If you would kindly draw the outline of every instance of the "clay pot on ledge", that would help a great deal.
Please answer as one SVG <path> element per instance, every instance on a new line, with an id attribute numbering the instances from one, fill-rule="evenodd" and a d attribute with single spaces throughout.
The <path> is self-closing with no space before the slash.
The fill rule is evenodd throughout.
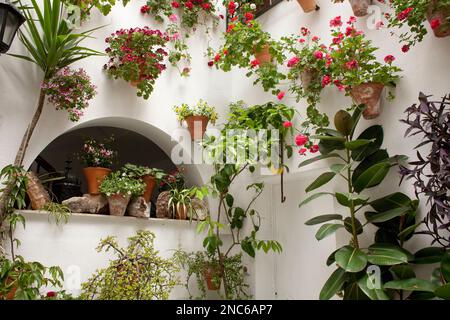
<path id="1" fill-rule="evenodd" d="M 316 0 L 297 0 L 300 5 L 305 13 L 308 13 L 314 11 L 318 8 L 316 2 Z"/>
<path id="2" fill-rule="evenodd" d="M 204 271 L 203 270 L 203 275 L 207 284 L 208 291 L 209 290 L 214 291 L 220 290 L 221 284 L 221 280 L 218 284 L 212 280 L 215 278 L 220 277 L 220 271 L 216 268 L 212 266 L 208 265 L 206 265 Z"/>
<path id="3" fill-rule="evenodd" d="M 209 120 L 210 119 L 206 116 L 189 116 L 184 119 L 186 123 L 192 140 L 201 140 L 203 137 L 207 127 Z"/>
<path id="4" fill-rule="evenodd" d="M 156 185 L 156 178 L 150 175 L 146 175 L 142 177 L 141 176 L 142 181 L 146 184 L 146 187 L 144 193 L 142 197 L 144 198 L 147 203 L 149 203 L 152 197 L 155 185 Z"/>
<path id="5" fill-rule="evenodd" d="M 384 85 L 380 83 L 365 83 L 352 88 L 350 94 L 356 104 L 365 104 L 366 108 L 364 109 L 363 114 L 364 119 L 368 120 L 373 119 L 379 116 L 381 111 L 380 105 L 381 95 L 384 88 Z"/>
<path id="6" fill-rule="evenodd" d="M 267 43 L 266 45 L 263 45 L 258 51 L 255 47 L 254 52 L 255 58 L 259 61 L 261 65 L 267 64 L 272 62 L 272 58 L 270 52 L 270 47 Z"/>
<path id="7" fill-rule="evenodd" d="M 367 15 L 368 13 L 368 8 L 371 3 L 371 0 L 349 0 L 350 3 L 354 14 L 357 17 L 362 17 Z"/>
<path id="8" fill-rule="evenodd" d="M 100 194 L 99 189 L 99 187 L 105 178 L 111 171 L 110 169 L 101 167 L 88 167 L 83 169 L 84 174 L 87 182 L 88 193 L 92 195 L 96 195 Z"/>
<path id="9" fill-rule="evenodd" d="M 450 11 L 446 12 L 443 10 L 439 10 L 437 7 L 437 1 L 435 0 L 430 2 L 430 4 L 428 8 L 427 15 L 427 19 L 431 25 L 431 21 L 438 19 L 441 23 L 441 25 L 433 30 L 435 36 L 439 38 L 450 36 L 450 23 L 447 22 L 447 19 L 450 15 Z"/>
<path id="10" fill-rule="evenodd" d="M 130 200 L 130 195 L 123 195 L 125 194 L 117 193 L 119 194 L 115 194 L 108 197 L 109 211 L 110 215 L 115 216 L 124 216 L 126 212 L 127 207 Z"/>

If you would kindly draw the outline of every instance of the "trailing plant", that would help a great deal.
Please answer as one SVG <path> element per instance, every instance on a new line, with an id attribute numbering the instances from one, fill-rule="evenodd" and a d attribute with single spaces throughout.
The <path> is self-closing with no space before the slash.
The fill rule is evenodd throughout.
<path id="1" fill-rule="evenodd" d="M 113 195 L 118 194 L 128 195 L 132 197 L 140 196 L 144 193 L 145 189 L 145 185 L 141 179 L 132 178 L 121 172 L 117 171 L 112 173 L 105 177 L 101 184 L 99 189 L 101 193 L 109 197 Z"/>
<path id="2" fill-rule="evenodd" d="M 325 85 L 333 83 L 341 90 L 349 94 L 352 88 L 365 83 L 379 83 L 386 86 L 395 87 L 395 83 L 399 80 L 401 69 L 391 64 L 396 59 L 391 55 L 386 56 L 384 60 L 384 64 L 377 61 L 374 52 L 379 49 L 374 47 L 371 41 L 367 39 L 362 31 L 357 30 L 355 26 L 356 18 L 352 17 L 348 20 L 344 31 L 343 24 L 340 15 L 331 20 L 330 25 L 333 28 L 331 33 L 333 38 L 330 48 L 330 57 L 332 62 L 329 75 L 325 75 L 321 82 Z M 392 92 L 388 97 L 393 98 Z"/>
<path id="3" fill-rule="evenodd" d="M 420 93 L 419 98 L 419 102 L 406 109 L 406 118 L 401 120 L 408 128 L 405 133 L 405 136 L 422 136 L 422 142 L 416 146 L 415 149 L 425 146 L 429 147 L 427 156 L 423 152 L 417 151 L 417 159 L 409 163 L 412 168 L 401 166 L 401 173 L 403 177 L 414 182 L 415 192 L 418 198 L 422 196 L 426 197 L 429 210 L 425 217 L 424 222 L 428 230 L 419 233 L 430 234 L 433 238 L 433 243 L 437 243 L 445 248 L 449 248 L 450 244 L 450 240 L 448 236 L 450 229 L 450 149 L 450 96 L 444 96 L 441 101 L 430 100 L 425 94 Z"/>
<path id="4" fill-rule="evenodd" d="M 48 101 L 54 105 L 57 110 L 66 110 L 69 114 L 69 120 L 75 122 L 79 121 L 80 117 L 84 114 L 83 110 L 89 106 L 89 100 L 93 99 L 96 94 L 96 87 L 91 84 L 91 80 L 84 70 L 80 69 L 76 71 L 69 68 L 70 67 L 65 67 L 57 72 L 49 81 L 43 83 L 42 87 L 44 88 Z"/>
<path id="5" fill-rule="evenodd" d="M 134 236 L 128 238 L 128 247 L 122 248 L 119 246 L 115 237 L 110 236 L 102 240 L 97 248 L 98 252 L 111 250 L 117 257 L 110 261 L 108 267 L 96 271 L 86 282 L 82 284 L 82 291 L 80 298 L 84 300 L 164 300 L 168 299 L 171 291 L 178 284 L 178 280 L 175 276 L 179 269 L 172 258 L 162 258 L 154 246 L 155 235 L 151 232 L 141 230 Z"/>
<path id="6" fill-rule="evenodd" d="M 88 19 L 91 13 L 91 10 L 94 8 L 98 9 L 106 17 L 111 11 L 112 7 L 116 4 L 116 0 L 63 0 L 64 4 L 72 11 L 74 7 L 79 9 L 81 22 Z M 128 4 L 130 0 L 121 0 L 124 7 Z M 75 11 L 72 13 L 75 14 L 79 12 Z"/>
<path id="7" fill-rule="evenodd" d="M 112 146 L 115 140 L 113 134 L 108 138 L 106 138 L 101 141 L 98 141 L 91 138 L 85 140 L 82 151 L 79 155 L 80 160 L 83 162 L 86 167 L 99 167 L 110 168 L 112 165 L 114 160 L 117 156 L 117 152 L 112 149 Z"/>
<path id="8" fill-rule="evenodd" d="M 331 64 L 331 59 L 327 47 L 319 42 L 321 40 L 316 36 L 311 36 L 311 31 L 304 27 L 301 30 L 301 35 L 292 35 L 281 39 L 284 44 L 285 48 L 292 56 L 288 61 L 287 66 L 289 70 L 287 77 L 290 80 L 289 91 L 295 95 L 298 103 L 303 98 L 308 102 L 307 115 L 308 118 L 307 123 L 303 123 L 304 126 L 321 127 L 327 127 L 329 123 L 328 115 L 322 113 L 315 107 L 320 100 L 320 96 L 323 89 L 328 83 L 322 79 L 329 73 L 329 68 Z"/>
<path id="9" fill-rule="evenodd" d="M 259 22 L 252 20 L 254 17 L 248 17 L 252 19 L 242 22 L 239 21 L 230 23 L 227 30 L 224 34 L 224 43 L 215 53 L 211 52 L 209 65 L 213 66 L 226 72 L 230 71 L 233 67 L 237 67 L 248 70 L 246 77 L 256 76 L 254 84 L 261 83 L 265 91 L 272 90 L 273 95 L 281 92 L 276 88 L 280 82 L 286 78 L 282 72 L 278 71 L 277 64 L 283 64 L 285 58 L 283 52 L 281 43 L 272 39 L 268 32 L 263 31 Z M 266 63 L 254 57 L 267 48 L 269 50 L 272 61 Z"/>
<path id="10" fill-rule="evenodd" d="M 41 298 L 41 290 L 48 286 L 61 287 L 64 277 L 62 270 L 58 267 L 54 266 L 48 268 L 38 262 L 26 262 L 23 257 L 17 256 L 10 260 L 4 257 L 0 259 L 0 299 L 35 300 Z"/>
<path id="11" fill-rule="evenodd" d="M 203 251 L 191 252 L 189 253 L 182 250 L 177 250 L 174 255 L 174 259 L 181 268 L 185 269 L 187 273 L 185 283 L 186 290 L 188 291 L 190 299 L 207 299 L 207 289 L 205 283 L 205 274 L 209 269 L 220 270 L 220 265 L 218 260 L 215 255 Z M 242 263 L 242 254 L 238 254 L 224 259 L 224 268 L 228 282 L 228 298 L 231 300 L 251 299 L 251 295 L 247 291 L 249 286 L 246 282 L 245 276 L 246 268 Z M 222 278 L 219 272 L 212 274 L 212 283 L 219 288 L 222 281 Z M 194 275 L 196 287 L 199 291 L 199 295 L 194 295 L 191 291 L 191 280 Z"/>
<path id="12" fill-rule="evenodd" d="M 223 0 L 223 4 L 227 9 L 227 18 L 232 22 L 239 20 L 239 21 L 243 21 L 248 20 L 249 17 L 254 17 L 254 14 L 258 8 L 260 6 L 264 4 L 264 0 L 243 0 L 238 2 L 231 0 Z"/>
<path id="13" fill-rule="evenodd" d="M 190 116 L 206 116 L 212 124 L 215 124 L 218 117 L 215 107 L 208 104 L 207 102 L 200 99 L 198 103 L 192 106 L 188 105 L 189 104 L 184 103 L 179 106 L 174 106 L 174 110 L 177 116 L 177 118 L 181 123 L 185 119 Z"/>
<path id="14" fill-rule="evenodd" d="M 109 44 L 109 47 L 105 50 L 110 59 L 104 67 L 108 74 L 115 79 L 121 78 L 127 81 L 136 83 L 137 87 L 137 96 L 148 99 L 153 90 L 154 85 L 156 80 L 167 67 L 162 62 L 168 54 L 164 48 L 169 40 L 168 36 L 159 30 L 153 30 L 147 27 L 142 28 L 120 29 L 104 40 Z"/>
<path id="15" fill-rule="evenodd" d="M 335 129 L 320 129 L 314 138 L 321 141 L 319 145 L 321 154 L 300 164 L 302 167 L 323 159 L 334 159 L 338 161 L 330 166 L 330 170 L 322 174 L 305 189 L 308 193 L 325 185 L 336 177 L 342 177 L 347 185 L 347 189 L 335 193 L 319 192 L 309 196 L 299 205 L 302 206 L 317 198 L 327 195 L 333 196 L 339 204 L 348 210 L 349 214 L 346 218 L 339 214 L 320 215 L 307 221 L 307 225 L 323 224 L 316 233 L 316 239 L 320 240 L 335 233 L 338 229 L 343 229 L 350 233 L 349 244 L 339 248 L 331 254 L 327 261 L 328 265 L 336 264 L 337 267 L 325 284 L 320 293 L 320 299 L 329 299 L 340 292 L 344 299 L 388 299 L 396 297 L 392 290 L 409 290 L 405 287 L 397 287 L 396 282 L 403 268 L 409 270 L 408 263 L 414 261 L 414 256 L 403 247 L 404 242 L 409 239 L 417 226 L 416 219 L 417 201 L 413 201 L 403 194 L 398 192 L 387 195 L 379 199 L 372 199 L 363 192 L 380 184 L 388 174 L 391 168 L 396 166 L 406 157 L 402 156 L 390 157 L 386 150 L 380 148 L 383 141 L 383 128 L 377 124 L 366 129 L 355 140 L 354 133 L 365 105 L 359 105 L 352 115 L 342 110 L 335 115 Z M 361 245 L 359 238 L 367 224 L 373 224 L 379 228 L 375 236 L 375 243 L 367 247 Z M 381 278 L 376 286 L 377 279 L 369 275 L 374 268 L 380 270 Z M 409 273 L 408 280 L 416 284 L 422 282 Z M 360 221 L 364 211 L 365 224 Z"/>
<path id="16" fill-rule="evenodd" d="M 71 213 L 70 209 L 65 205 L 53 202 L 51 202 L 44 205 L 43 210 L 49 212 L 49 216 L 48 219 L 50 223 L 52 217 L 56 224 L 56 225 L 67 224 L 69 220 Z"/>
<path id="17" fill-rule="evenodd" d="M 407 52 L 411 47 L 420 42 L 421 42 L 427 33 L 427 29 L 424 23 L 428 18 L 430 23 L 431 28 L 437 32 L 448 29 L 450 26 L 450 0 L 393 0 L 389 2 L 389 6 L 394 10 L 394 14 L 388 14 L 389 20 L 388 27 L 399 28 L 408 28 L 409 30 L 400 34 L 399 36 L 400 40 L 404 44 L 402 51 Z"/>
<path id="18" fill-rule="evenodd" d="M 127 163 L 122 167 L 120 171 L 129 177 L 129 178 L 138 179 L 148 175 L 154 177 L 157 181 L 161 181 L 166 175 L 163 170 L 156 168 L 152 168 L 145 166 L 140 166 Z"/>
<path id="19" fill-rule="evenodd" d="M 31 6 L 22 6 L 22 12 L 26 18 L 26 24 L 18 31 L 19 38 L 24 46 L 29 55 L 10 54 L 10 55 L 36 64 L 43 73 L 43 79 L 42 83 L 49 81 L 54 75 L 59 70 L 70 65 L 75 62 L 91 56 L 101 55 L 101 53 L 80 45 L 83 40 L 92 36 L 94 29 L 79 33 L 73 33 L 73 30 L 69 28 L 66 20 L 61 14 L 62 4 L 61 0 L 43 0 L 43 9 L 35 0 L 31 0 Z M 41 115 L 46 97 L 44 88 L 41 87 L 37 107 L 31 121 L 26 130 L 14 161 L 14 166 L 21 167 L 32 135 Z M 1 195 L 0 202 L 0 220 L 5 216 L 5 203 L 10 196 L 10 190 L 13 186 L 8 186 Z"/>

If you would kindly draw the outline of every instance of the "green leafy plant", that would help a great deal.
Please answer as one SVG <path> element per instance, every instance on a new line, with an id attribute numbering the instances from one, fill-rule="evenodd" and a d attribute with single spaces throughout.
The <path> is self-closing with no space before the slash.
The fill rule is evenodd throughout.
<path id="1" fill-rule="evenodd" d="M 210 57 L 212 60 L 209 64 L 226 72 L 230 71 L 233 66 L 249 70 L 246 75 L 248 77 L 256 75 L 255 85 L 261 83 L 265 91 L 272 90 L 272 93 L 277 94 L 281 91 L 276 88 L 280 82 L 286 78 L 282 72 L 278 71 L 277 64 L 282 64 L 285 58 L 283 52 L 281 43 L 272 39 L 269 33 L 262 30 L 260 23 L 254 20 L 250 20 L 244 23 L 239 21 L 230 23 L 227 30 L 224 34 L 224 43 L 215 53 L 210 51 Z M 254 56 L 259 53 L 268 48 L 272 62 L 267 62 L 261 61 Z"/>
<path id="2" fill-rule="evenodd" d="M 376 200 L 365 195 L 364 191 L 375 187 L 381 183 L 388 174 L 391 168 L 398 165 L 405 157 L 401 156 L 390 157 L 385 149 L 380 149 L 383 141 L 383 131 L 381 126 L 375 125 L 366 129 L 354 140 L 354 133 L 365 105 L 360 105 L 351 116 L 346 111 L 340 110 L 335 117 L 335 129 L 319 129 L 315 139 L 319 139 L 321 155 L 303 162 L 300 166 L 305 166 L 323 159 L 334 159 L 339 161 L 330 166 L 330 170 L 322 174 L 305 189 L 308 193 L 325 185 L 336 177 L 342 177 L 347 185 L 347 190 L 333 193 L 323 192 L 312 194 L 299 205 L 302 206 L 317 198 L 327 195 L 333 196 L 341 206 L 345 207 L 349 213 L 347 217 L 337 214 L 320 215 L 307 221 L 307 225 L 321 225 L 316 234 L 316 239 L 320 240 L 335 233 L 338 229 L 343 229 L 350 233 L 350 243 L 338 249 L 328 257 L 327 265 L 337 264 L 337 268 L 326 282 L 320 294 L 320 299 L 330 299 L 337 293 L 341 293 L 345 299 L 388 299 L 396 296 L 389 290 L 396 289 L 390 281 L 396 278 L 403 267 L 409 269 L 408 263 L 414 259 L 413 255 L 403 248 L 403 243 L 409 239 L 417 226 L 416 219 L 417 200 L 413 201 L 399 191 Z M 375 243 L 366 248 L 361 245 L 359 238 L 367 224 L 374 224 L 378 229 L 375 236 Z M 374 279 L 369 277 L 367 269 L 371 266 L 377 266 L 381 271 L 381 286 L 373 287 L 368 284 Z M 365 222 L 361 223 L 361 216 L 364 211 Z"/>
<path id="3" fill-rule="evenodd" d="M 0 299 L 36 300 L 41 297 L 40 291 L 48 286 L 61 287 L 64 276 L 62 270 L 58 267 L 54 266 L 48 268 L 38 262 L 26 262 L 22 256 L 16 256 L 12 261 L 4 257 L 0 259 Z"/>
<path id="4" fill-rule="evenodd" d="M 205 195 L 207 194 L 207 190 L 204 188 L 190 187 L 192 188 L 182 189 L 175 188 L 169 190 L 168 209 L 174 219 L 176 215 L 181 212 L 185 212 L 191 221 L 196 216 L 196 212 L 194 206 L 193 199 L 197 198 L 198 199 L 202 200 Z"/>
<path id="5" fill-rule="evenodd" d="M 82 284 L 82 292 L 79 299 L 90 300 L 168 300 L 171 290 L 178 284 L 178 280 L 175 275 L 179 270 L 172 258 L 163 258 L 159 256 L 159 252 L 155 249 L 154 244 L 155 235 L 149 231 L 138 231 L 136 235 L 128 238 L 129 244 L 125 249 L 119 246 L 115 237 L 108 237 L 102 240 L 97 248 L 98 252 L 111 250 L 117 257 L 109 262 L 108 267 L 96 271 L 86 282 Z"/>
<path id="6" fill-rule="evenodd" d="M 189 294 L 189 299 L 206 299 L 207 291 L 205 273 L 209 270 L 220 270 L 220 265 L 218 260 L 215 255 L 207 252 L 200 251 L 188 253 L 182 250 L 177 250 L 174 255 L 174 260 L 179 266 L 187 271 L 185 286 Z M 242 263 L 242 255 L 238 254 L 224 259 L 224 268 L 228 282 L 228 298 L 233 300 L 251 299 L 251 295 L 247 293 L 248 285 L 245 280 L 246 267 Z M 211 282 L 220 290 L 222 279 L 220 272 L 216 271 L 212 276 Z M 199 295 L 194 295 L 190 289 L 191 280 L 194 276 L 196 287 L 199 291 Z"/>
<path id="7" fill-rule="evenodd" d="M 185 169 L 184 167 L 177 167 L 174 171 L 168 174 L 164 177 L 163 178 L 160 183 L 160 192 L 176 189 L 180 190 L 185 188 L 185 182 L 186 180 L 184 175 Z"/>
<path id="8" fill-rule="evenodd" d="M 166 175 L 164 171 L 160 169 L 156 168 L 152 168 L 145 166 L 139 166 L 128 163 L 122 167 L 120 171 L 129 177 L 134 179 L 138 179 L 143 177 L 144 176 L 148 175 L 154 177 L 157 181 L 161 181 Z"/>
<path id="9" fill-rule="evenodd" d="M 159 30 L 153 30 L 147 27 L 142 28 L 120 29 L 104 40 L 110 45 L 105 50 L 110 59 L 104 67 L 108 74 L 115 79 L 120 78 L 133 83 L 137 84 L 137 95 L 146 99 L 150 98 L 155 83 L 160 74 L 167 68 L 162 62 L 167 54 L 165 48 L 166 44 L 169 40 L 168 36 Z"/>
<path id="10" fill-rule="evenodd" d="M 210 122 L 213 124 L 215 124 L 218 117 L 215 107 L 210 105 L 206 101 L 201 100 L 196 104 L 192 106 L 184 103 L 179 106 L 174 106 L 174 110 L 177 115 L 177 118 L 180 122 L 190 116 L 204 116 L 208 117 Z"/>
<path id="11" fill-rule="evenodd" d="M 394 14 L 389 14 L 389 27 L 398 28 L 402 28 L 406 27 L 410 30 L 400 33 L 399 37 L 401 42 L 405 44 L 402 49 L 405 53 L 413 46 L 418 43 L 421 42 L 427 33 L 426 27 L 424 23 L 428 18 L 432 29 L 438 32 L 448 29 L 450 26 L 450 0 L 393 0 L 389 2 L 389 6 L 394 10 Z"/>
<path id="12" fill-rule="evenodd" d="M 129 195 L 134 198 L 143 194 L 145 189 L 145 184 L 139 179 L 131 178 L 125 174 L 119 171 L 110 174 L 103 180 L 99 188 L 100 192 L 108 197 L 115 194 L 120 194 Z"/>
<path id="13" fill-rule="evenodd" d="M 69 7 L 68 8 L 73 10 L 72 7 L 76 7 L 79 8 L 81 16 L 80 17 L 82 22 L 88 19 L 90 15 L 92 9 L 95 8 L 99 10 L 106 17 L 111 11 L 112 7 L 116 4 L 116 0 L 63 0 L 64 4 Z M 128 4 L 130 0 L 121 0 L 124 7 Z"/>
<path id="14" fill-rule="evenodd" d="M 50 221 L 52 217 L 54 221 L 55 221 L 56 225 L 67 224 L 69 220 L 71 213 L 70 209 L 65 205 L 53 202 L 51 202 L 44 205 L 43 210 L 48 211 L 49 213 L 49 221 Z"/>

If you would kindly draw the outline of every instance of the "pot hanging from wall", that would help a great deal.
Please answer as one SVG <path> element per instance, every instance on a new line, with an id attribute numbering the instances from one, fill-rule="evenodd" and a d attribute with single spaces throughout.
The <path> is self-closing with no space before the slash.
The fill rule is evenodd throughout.
<path id="1" fill-rule="evenodd" d="M 189 116 L 184 119 L 186 123 L 192 140 L 201 140 L 203 137 L 207 127 L 209 120 L 210 119 L 206 116 Z"/>
<path id="2" fill-rule="evenodd" d="M 33 210 L 39 210 L 43 209 L 45 205 L 51 202 L 49 194 L 41 182 L 39 178 L 36 173 L 30 171 L 26 173 L 27 179 L 27 194 L 31 202 L 31 206 Z"/>
<path id="3" fill-rule="evenodd" d="M 300 73 L 300 79 L 302 84 L 302 88 L 305 90 L 308 90 L 312 83 L 316 81 L 318 77 L 318 73 L 317 70 L 313 69 L 307 68 Z"/>
<path id="4" fill-rule="evenodd" d="M 258 51 L 255 47 L 254 53 L 255 57 L 260 63 L 262 65 L 266 64 L 271 63 L 272 59 L 270 52 L 270 47 L 268 44 L 264 44 Z"/>
<path id="5" fill-rule="evenodd" d="M 350 3 L 354 14 L 357 17 L 362 17 L 367 15 L 369 6 L 371 4 L 371 0 L 349 0 Z"/>
<path id="6" fill-rule="evenodd" d="M 146 185 L 145 191 L 142 197 L 144 198 L 147 203 L 150 202 L 151 199 L 153 194 L 154 188 L 156 185 L 156 178 L 150 175 L 146 175 L 142 177 L 141 178 Z"/>
<path id="7" fill-rule="evenodd" d="M 99 189 L 99 187 L 105 178 L 111 171 L 110 169 L 101 167 L 88 167 L 83 169 L 84 174 L 87 182 L 88 193 L 92 195 L 96 195 L 100 194 Z"/>
<path id="8" fill-rule="evenodd" d="M 366 83 L 353 87 L 350 94 L 356 104 L 365 104 L 366 106 L 363 112 L 363 117 L 367 120 L 373 119 L 379 116 L 381 111 L 380 103 L 381 99 L 381 95 L 384 88 L 384 85 L 380 83 Z"/>
<path id="9" fill-rule="evenodd" d="M 220 273 L 218 269 L 217 271 L 217 268 L 210 265 L 208 265 L 204 267 L 203 275 L 207 284 L 207 286 L 208 290 L 215 291 L 220 290 L 221 284 L 221 279 L 218 283 L 212 280 L 215 278 L 220 278 Z"/>
<path id="10" fill-rule="evenodd" d="M 436 0 L 434 0 L 430 2 L 427 13 L 427 19 L 431 25 L 432 20 L 436 20 L 436 19 L 440 21 L 440 26 L 437 27 L 433 29 L 434 35 L 439 38 L 450 36 L 450 22 L 447 20 L 450 16 L 450 10 L 444 11 L 446 10 L 442 9 L 437 8 L 438 4 Z"/>
<path id="11" fill-rule="evenodd" d="M 130 200 L 130 195 L 125 195 L 120 193 L 109 196 L 108 199 L 109 209 L 110 215 L 115 216 L 124 216 L 126 212 L 127 207 Z"/>
<path id="12" fill-rule="evenodd" d="M 316 0 L 297 0 L 300 5 L 305 13 L 308 13 L 316 10 L 317 6 Z"/>

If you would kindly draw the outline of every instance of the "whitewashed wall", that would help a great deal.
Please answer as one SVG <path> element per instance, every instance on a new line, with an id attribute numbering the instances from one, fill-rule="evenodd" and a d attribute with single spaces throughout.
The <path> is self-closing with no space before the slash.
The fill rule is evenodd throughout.
<path id="1" fill-rule="evenodd" d="M 49 104 L 45 109 L 39 125 L 31 141 L 25 165 L 29 165 L 47 144 L 61 134 L 77 126 L 112 125 L 133 130 L 150 138 L 169 154 L 174 144 L 170 137 L 178 125 L 172 110 L 173 105 L 181 102 L 194 103 L 201 97 L 218 107 L 223 122 L 229 102 L 242 99 L 251 104 L 275 100 L 259 87 L 254 87 L 241 70 L 227 74 L 207 67 L 203 54 L 207 42 L 200 33 L 189 40 L 193 58 L 191 78 L 180 78 L 175 70 L 169 67 L 157 81 L 154 92 L 147 101 L 137 97 L 133 88 L 123 81 L 109 79 L 102 69 L 106 57 L 91 58 L 79 63 L 92 77 L 99 93 L 83 119 L 76 125 L 68 121 L 64 112 L 56 111 Z M 291 166 L 293 170 L 285 187 L 288 200 L 283 204 L 279 203 L 279 182 L 273 177 L 263 177 L 269 186 L 258 204 L 264 225 L 260 236 L 268 239 L 275 238 L 283 242 L 285 250 L 279 255 L 267 255 L 259 254 L 254 265 L 250 264 L 250 279 L 257 298 L 315 299 L 330 271 L 325 265 L 325 259 L 335 246 L 346 241 L 346 234 L 317 243 L 314 237 L 314 228 L 304 226 L 304 222 L 315 213 L 328 213 L 335 205 L 323 200 L 299 210 L 297 205 L 304 196 L 304 189 L 326 163 L 296 173 L 295 169 L 301 159 L 295 158 Z M 399 83 L 395 102 L 385 103 L 382 115 L 375 120 L 362 122 L 361 129 L 377 123 L 382 124 L 385 132 L 385 146 L 391 154 L 414 155 L 412 148 L 418 140 L 402 138 L 405 127 L 397 121 L 403 116 L 404 109 L 416 101 L 419 91 L 440 96 L 448 92 L 450 68 L 450 40 L 436 39 L 430 34 L 407 54 L 403 54 L 396 39 L 391 37 L 388 30 L 368 30 L 367 19 L 363 17 L 358 24 L 380 49 L 377 53 L 381 60 L 386 54 L 394 54 L 397 59 L 395 63 L 404 69 L 403 78 Z M 124 219 L 123 226 L 115 220 L 93 221 L 89 219 L 76 218 L 61 230 L 40 219 L 29 216 L 26 232 L 17 232 L 24 246 L 18 251 L 27 258 L 39 260 L 46 264 L 59 264 L 66 267 L 78 258 L 83 260 L 83 280 L 96 268 L 105 265 L 107 258 L 93 253 L 94 244 L 105 234 L 116 234 L 122 242 L 143 224 Z M 0 123 L 1 150 L 0 155 L 0 167 L 12 162 L 23 133 L 34 110 L 42 75 L 34 65 L 3 55 L 0 59 L 0 94 L 1 100 Z M 261 17 L 264 28 L 278 38 L 284 35 L 298 32 L 301 26 L 306 26 L 323 39 L 329 40 L 329 20 L 340 14 L 344 21 L 352 14 L 348 3 L 334 4 L 327 0 L 319 0 L 320 11 L 304 15 L 296 1 L 283 2 Z M 84 28 L 107 24 L 96 34 L 97 38 L 85 42 L 88 46 L 101 51 L 105 48 L 104 38 L 115 29 L 146 25 L 158 27 L 150 18 L 141 16 L 138 9 L 145 1 L 134 1 L 123 9 L 119 4 L 107 18 L 95 12 Z M 161 226 L 150 223 L 142 226 L 157 233 L 157 244 L 160 249 L 177 248 L 180 241 L 174 237 L 171 223 Z M 320 108 L 332 115 L 339 109 L 349 105 L 350 100 L 329 87 L 324 93 Z M 207 180 L 210 169 L 202 165 L 189 169 L 191 183 L 200 183 Z M 391 178 L 386 180 L 372 195 L 379 196 L 397 189 L 398 180 L 393 172 Z M 191 235 L 181 242 L 187 250 L 199 248 L 202 238 Z M 294 106 L 303 114 L 306 107 L 304 102 L 297 103 L 286 95 L 284 102 Z M 420 239 L 411 246 L 418 248 L 428 243 L 428 239 Z M 17 39 L 11 51 L 17 53 L 23 51 Z M 399 189 L 412 196 L 412 189 L 405 185 Z M 176 291 L 173 297 L 183 297 L 183 291 Z M 81 241 L 76 235 L 84 235 L 89 238 Z M 341 188 L 338 183 L 327 188 L 332 189 Z M 240 199 L 245 199 L 245 194 L 240 191 Z M 223 22 L 218 31 L 224 29 Z"/>

